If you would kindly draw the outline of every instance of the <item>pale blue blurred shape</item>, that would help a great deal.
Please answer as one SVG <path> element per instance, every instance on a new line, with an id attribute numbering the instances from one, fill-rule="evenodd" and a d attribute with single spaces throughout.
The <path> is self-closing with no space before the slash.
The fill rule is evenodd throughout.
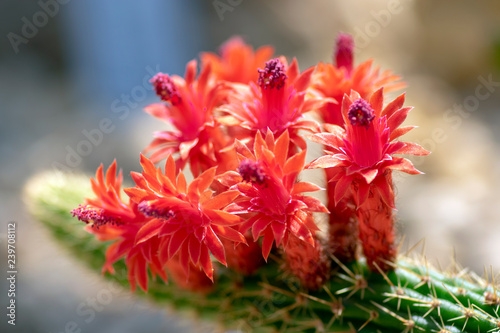
<path id="1" fill-rule="evenodd" d="M 135 1 L 131 0 L 87 0 L 83 1 L 73 1 L 61 6 L 62 43 L 71 80 L 75 85 L 77 100 L 83 102 L 87 99 L 97 100 L 101 99 L 104 103 L 130 90 L 133 86 L 141 83 L 149 67 L 168 73 L 183 73 L 185 65 L 189 60 L 196 57 L 198 53 L 204 46 L 206 28 L 204 28 L 203 13 L 204 6 L 201 0 L 188 1 L 158 0 Z"/>

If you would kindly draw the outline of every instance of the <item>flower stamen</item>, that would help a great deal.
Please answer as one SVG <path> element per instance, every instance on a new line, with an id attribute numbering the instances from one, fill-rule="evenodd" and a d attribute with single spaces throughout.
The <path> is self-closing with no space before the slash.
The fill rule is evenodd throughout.
<path id="1" fill-rule="evenodd" d="M 178 94 L 177 88 L 175 84 L 172 80 L 169 75 L 161 73 L 157 73 L 150 81 L 153 85 L 156 94 L 160 97 L 162 101 L 169 102 L 173 105 L 177 105 L 181 102 L 181 98 L 179 92 Z"/>
<path id="2" fill-rule="evenodd" d="M 374 111 L 368 102 L 362 99 L 357 99 L 359 100 L 354 101 L 350 107 L 348 111 L 348 118 L 353 126 L 363 126 L 368 127 L 373 119 L 375 118 Z"/>
<path id="3" fill-rule="evenodd" d="M 259 74 L 258 85 L 263 89 L 273 88 L 280 89 L 284 85 L 287 78 L 285 67 L 283 63 L 277 58 L 267 61 L 264 69 L 258 69 Z"/>
<path id="4" fill-rule="evenodd" d="M 263 169 L 258 161 L 253 161 L 248 159 L 242 161 L 237 169 L 238 172 L 242 177 L 244 181 L 253 183 L 258 185 L 262 185 L 266 181 L 267 177 Z"/>
<path id="5" fill-rule="evenodd" d="M 144 215 L 148 217 L 160 218 L 161 219 L 167 220 L 173 217 L 174 216 L 174 212 L 172 210 L 165 208 L 160 207 L 160 208 L 151 205 L 146 201 L 144 201 L 138 204 L 138 210 Z"/>
<path id="6" fill-rule="evenodd" d="M 97 209 L 91 208 L 86 205 L 79 205 L 79 207 L 71 211 L 72 216 L 77 218 L 81 221 L 87 224 L 91 223 L 93 227 L 99 228 L 100 226 L 108 224 L 115 225 L 121 223 L 120 219 L 113 216 L 110 216 L 105 213 L 104 209 Z"/>

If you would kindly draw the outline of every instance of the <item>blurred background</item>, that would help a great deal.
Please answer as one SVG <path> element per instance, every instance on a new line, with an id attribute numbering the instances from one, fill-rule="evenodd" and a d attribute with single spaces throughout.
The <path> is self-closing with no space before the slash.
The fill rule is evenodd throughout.
<path id="1" fill-rule="evenodd" d="M 203 51 L 216 51 L 220 44 L 233 35 L 240 35 L 256 47 L 271 43 L 279 54 L 298 58 L 302 70 L 320 61 L 330 61 L 336 34 L 341 31 L 353 34 L 357 43 L 356 62 L 373 58 L 380 66 L 403 76 L 407 84 L 407 105 L 416 106 L 406 123 L 421 127 L 406 138 L 420 143 L 434 153 L 424 159 L 412 159 L 425 176 L 396 176 L 399 231 L 406 236 L 403 250 L 425 238 L 425 254 L 429 262 L 447 268 L 454 252 L 458 262 L 482 275 L 484 265 L 500 271 L 500 5 L 496 0 L 453 0 L 325 1 L 273 1 L 217 0 L 211 1 L 51 0 L 29 1 L 1 0 L 0 5 L 0 153 L 1 267 L 5 271 L 6 223 L 17 221 L 18 306 L 16 327 L 8 326 L 4 317 L 0 322 L 1 332 L 68 332 L 67 322 L 75 322 L 80 332 L 173 332 L 212 331 L 137 299 L 126 290 L 115 293 L 112 301 L 87 322 L 76 310 L 106 287 L 98 272 L 90 272 L 64 252 L 26 212 L 21 199 L 22 186 L 30 176 L 48 169 L 93 173 L 101 162 L 108 166 L 115 157 L 125 174 L 139 169 L 138 154 L 151 139 L 153 130 L 160 130 L 165 127 L 142 112 L 143 107 L 157 100 L 147 82 L 157 71 L 182 75 L 186 63 Z M 78 146 L 101 126 L 110 130 L 95 137 L 91 146 Z M 2 278 L 0 293 L 3 309 L 6 304 L 7 284 Z M 74 156 L 75 149 L 85 151 L 85 156 Z"/>

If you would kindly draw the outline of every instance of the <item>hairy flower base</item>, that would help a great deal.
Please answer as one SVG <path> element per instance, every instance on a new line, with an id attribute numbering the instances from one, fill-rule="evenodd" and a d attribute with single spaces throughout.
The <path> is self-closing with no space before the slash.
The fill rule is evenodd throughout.
<path id="1" fill-rule="evenodd" d="M 392 270 L 394 267 L 392 263 L 396 261 L 397 251 L 395 244 L 394 225 L 393 213 L 392 209 L 376 191 L 370 193 L 370 196 L 362 206 L 358 208 L 357 214 L 359 223 L 359 237 L 361 241 L 363 252 L 369 266 L 374 271 L 380 270 L 385 271 Z"/>
<path id="2" fill-rule="evenodd" d="M 330 271 L 331 263 L 324 246 L 319 240 L 315 238 L 314 245 L 304 242 L 296 237 L 291 235 L 285 250 L 286 266 L 298 279 L 303 287 L 309 290 L 319 290 L 330 278 Z"/>
<path id="3" fill-rule="evenodd" d="M 328 210 L 330 210 L 328 228 L 328 242 L 329 252 L 339 260 L 342 262 L 351 262 L 356 259 L 358 246 L 358 224 L 354 199 L 350 196 L 345 196 L 336 205 L 334 201 L 329 202 Z M 332 194 L 337 183 L 329 182 L 327 186 L 327 191 Z M 329 169 L 326 169 L 327 175 Z"/>

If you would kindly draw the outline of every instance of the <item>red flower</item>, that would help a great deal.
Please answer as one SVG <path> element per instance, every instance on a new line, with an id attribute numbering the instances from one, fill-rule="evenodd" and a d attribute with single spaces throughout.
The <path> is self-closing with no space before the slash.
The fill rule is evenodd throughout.
<path id="1" fill-rule="evenodd" d="M 223 80 L 231 82 L 247 84 L 250 82 L 256 82 L 258 78 L 258 74 L 257 69 L 264 66 L 266 61 L 269 60 L 275 50 L 270 46 L 264 46 L 258 49 L 254 52 L 252 47 L 244 43 L 242 37 L 232 37 L 221 46 L 220 51 L 220 57 L 213 53 L 202 53 L 200 57 L 203 67 L 210 65 L 212 69 L 212 74 L 219 80 Z"/>
<path id="2" fill-rule="evenodd" d="M 86 199 L 85 204 L 72 211 L 73 215 L 85 223 L 91 223 L 87 230 L 95 235 L 101 241 L 115 240 L 108 248 L 106 252 L 106 259 L 103 269 L 103 273 L 107 271 L 114 275 L 113 264 L 125 256 L 128 273 L 128 277 L 132 290 L 136 289 L 136 281 L 142 289 L 146 292 L 148 281 L 148 267 L 153 276 L 159 275 L 166 282 L 167 276 L 156 254 L 158 250 L 158 237 L 151 238 L 149 242 L 136 245 L 135 240 L 138 230 L 152 219 L 140 214 L 136 203 L 124 201 L 121 196 L 122 171 L 116 177 L 116 161 L 114 161 L 108 169 L 105 178 L 102 165 L 97 169 L 95 179 L 90 180 L 95 197 Z"/>
<path id="3" fill-rule="evenodd" d="M 307 95 L 307 90 L 314 67 L 299 74 L 298 63 L 295 59 L 287 69 L 286 61 L 282 58 L 276 58 L 267 62 L 264 69 L 259 69 L 259 76 L 258 83 L 250 82 L 248 89 L 237 89 L 235 93 L 228 95 L 228 104 L 223 105 L 220 109 L 228 114 L 218 120 L 223 124 L 229 126 L 240 126 L 250 131 L 244 139 L 253 139 L 256 132 L 260 131 L 263 135 L 269 129 L 277 137 L 288 129 L 291 141 L 302 149 L 306 149 L 306 143 L 298 133 L 299 128 L 314 132 L 319 132 L 319 126 L 315 121 L 303 119 L 304 113 L 320 108 L 325 103 L 324 99 L 317 98 Z"/>
<path id="4" fill-rule="evenodd" d="M 155 76 L 151 81 L 157 94 L 167 104 L 153 104 L 145 108 L 146 112 L 159 119 L 173 125 L 176 130 L 158 132 L 154 134 L 155 138 L 144 151 L 148 152 L 152 151 L 151 160 L 155 163 L 174 153 L 180 153 L 177 162 L 178 167 L 183 168 L 189 161 L 192 173 L 196 176 L 205 170 L 218 164 L 222 158 L 218 152 L 227 145 L 227 138 L 214 121 L 213 112 L 215 107 L 223 101 L 225 91 L 222 82 L 216 82 L 211 79 L 211 69 L 209 65 L 203 66 L 200 75 L 196 79 L 197 69 L 197 63 L 194 59 L 186 67 L 185 79 L 175 75 L 171 76 L 160 73 Z"/>
<path id="5" fill-rule="evenodd" d="M 372 67 L 373 60 L 369 60 L 353 68 L 353 60 L 354 42 L 352 36 L 345 34 L 339 34 L 336 45 L 335 56 L 335 64 L 318 63 L 317 70 L 313 77 L 312 86 L 315 90 L 319 91 L 321 95 L 335 100 L 337 102 L 330 102 L 324 105 L 321 109 L 321 115 L 325 123 L 338 125 L 344 127 L 344 121 L 341 111 L 341 102 L 344 94 L 349 94 L 351 90 L 355 90 L 360 94 L 361 98 L 367 99 L 373 92 L 383 86 L 386 92 L 403 88 L 405 84 L 399 81 L 400 77 L 391 73 L 390 71 L 385 71 L 381 73 L 379 67 Z"/>
<path id="6" fill-rule="evenodd" d="M 392 208 L 394 208 L 394 194 L 392 188 L 392 170 L 397 170 L 412 174 L 420 174 L 406 158 L 394 156 L 400 154 L 425 155 L 429 153 L 417 144 L 394 140 L 413 129 L 413 126 L 399 127 L 406 118 L 411 108 L 403 108 L 404 94 L 400 96 L 383 108 L 383 92 L 382 87 L 372 95 L 369 102 L 363 99 L 354 91 L 349 98 L 346 94 L 342 103 L 342 113 L 345 124 L 345 129 L 335 125 L 326 126 L 329 133 L 314 134 L 310 139 L 327 146 L 326 154 L 310 163 L 306 168 L 330 168 L 331 182 L 335 182 L 334 199 L 336 204 L 346 197 L 352 195 L 356 203 L 359 222 L 359 232 L 369 264 L 377 261 L 381 267 L 388 267 L 384 260 L 393 260 L 395 255 L 393 247 L 393 229 Z"/>
<path id="7" fill-rule="evenodd" d="M 140 244 L 156 236 L 159 238 L 159 259 L 162 264 L 166 263 L 177 253 L 188 276 L 191 264 L 197 268 L 201 268 L 209 278 L 213 280 L 213 268 L 210 253 L 222 264 L 226 265 L 225 250 L 220 238 L 225 238 L 236 244 L 241 242 L 245 243 L 245 237 L 232 227 L 242 222 L 238 216 L 229 213 L 223 209 L 238 196 L 239 192 L 234 190 L 224 192 L 214 196 L 212 191 L 208 189 L 212 182 L 216 172 L 215 168 L 208 169 L 188 185 L 182 172 L 177 173 L 175 163 L 172 155 L 167 158 L 164 173 L 145 157 L 141 155 L 142 174 L 131 173 L 137 187 L 125 189 L 130 198 L 137 203 L 142 213 L 152 219 L 139 230 L 136 239 L 136 244 Z"/>
<path id="8" fill-rule="evenodd" d="M 250 151 L 242 142 L 236 141 L 235 147 L 239 154 L 240 165 L 237 172 L 232 171 L 221 175 L 222 182 L 228 185 L 235 184 L 230 188 L 239 190 L 242 196 L 232 208 L 243 213 L 254 213 L 240 226 L 240 232 L 245 232 L 251 228 L 254 241 L 263 236 L 262 253 L 266 261 L 274 242 L 279 246 L 287 243 L 290 233 L 304 241 L 314 245 L 313 233 L 319 229 L 309 217 L 312 212 L 328 212 L 318 199 L 302 195 L 303 192 L 307 192 L 321 190 L 316 185 L 305 182 L 296 182 L 298 175 L 303 169 L 306 151 L 304 150 L 288 158 L 289 140 L 288 130 L 286 131 L 275 141 L 272 133 L 269 129 L 264 139 L 258 131 L 255 137 L 254 152 Z"/>
<path id="9" fill-rule="evenodd" d="M 394 208 L 394 199 L 389 187 L 382 179 L 385 171 L 390 170 L 397 170 L 412 174 L 419 174 L 410 161 L 401 157 L 391 156 L 395 154 L 425 155 L 429 153 L 417 144 L 399 141 L 395 140 L 415 127 L 411 126 L 398 128 L 403 122 L 412 108 L 408 107 L 402 108 L 404 101 L 404 93 L 382 109 L 383 97 L 383 89 L 381 88 L 372 95 L 369 103 L 361 98 L 357 92 L 353 92 L 350 97 L 345 94 L 342 105 L 342 113 L 346 125 L 346 129 L 333 125 L 326 126 L 329 133 L 323 133 L 312 135 L 311 140 L 327 146 L 327 155 L 319 158 L 309 164 L 307 168 L 334 168 L 335 176 L 332 180 L 338 180 L 335 190 L 335 202 L 340 201 L 350 187 L 353 181 L 356 181 L 356 202 L 359 207 L 366 201 L 370 184 L 376 184 L 383 197 L 390 206 Z"/>

